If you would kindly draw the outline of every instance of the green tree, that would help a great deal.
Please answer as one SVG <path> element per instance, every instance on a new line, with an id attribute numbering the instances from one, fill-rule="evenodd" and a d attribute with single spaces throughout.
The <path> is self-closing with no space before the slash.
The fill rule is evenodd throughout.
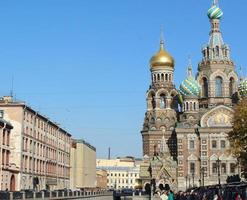
<path id="1" fill-rule="evenodd" d="M 233 130 L 228 134 L 230 143 L 231 145 L 231 152 L 238 158 L 245 173 L 246 178 L 247 176 L 247 98 L 243 98 L 234 108 L 233 128 Z"/>

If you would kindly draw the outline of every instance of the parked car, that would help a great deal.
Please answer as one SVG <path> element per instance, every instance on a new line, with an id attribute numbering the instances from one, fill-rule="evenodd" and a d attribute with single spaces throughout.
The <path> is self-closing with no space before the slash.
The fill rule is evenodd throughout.
<path id="1" fill-rule="evenodd" d="M 133 189 L 132 189 L 125 188 L 121 190 L 121 194 L 125 196 L 132 196 L 133 194 Z"/>

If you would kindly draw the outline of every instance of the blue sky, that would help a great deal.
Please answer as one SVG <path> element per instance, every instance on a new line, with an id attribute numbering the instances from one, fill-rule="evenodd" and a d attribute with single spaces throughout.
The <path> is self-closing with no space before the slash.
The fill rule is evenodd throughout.
<path id="1" fill-rule="evenodd" d="M 146 108 L 145 94 L 150 83 L 149 60 L 158 49 L 160 29 L 163 25 L 166 46 L 167 50 L 171 53 L 176 61 L 175 72 L 175 83 L 177 87 L 186 74 L 187 56 L 191 55 L 195 72 L 201 57 L 201 46 L 208 41 L 210 26 L 206 13 L 211 4 L 211 0 L 103 0 L 13 0 L 11 1 L 0 1 L 0 60 L 1 74 L 0 95 L 6 95 L 10 93 L 12 76 L 14 79 L 14 93 L 17 99 L 25 101 L 34 108 L 58 122 L 65 128 L 70 131 L 75 138 L 83 138 L 96 147 L 98 157 L 102 158 L 107 157 L 107 148 L 111 147 L 113 157 L 117 156 L 132 155 L 140 157 L 142 153 L 142 142 L 140 133 Z M 247 15 L 246 10 L 247 0 L 221 0 L 220 5 L 224 13 L 221 28 L 225 42 L 229 44 L 232 50 L 232 57 L 237 66 L 243 65 L 246 74 Z"/>

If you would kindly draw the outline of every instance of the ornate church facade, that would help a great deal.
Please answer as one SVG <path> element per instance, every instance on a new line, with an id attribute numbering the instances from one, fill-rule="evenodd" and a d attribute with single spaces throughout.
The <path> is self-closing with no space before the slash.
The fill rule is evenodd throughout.
<path id="1" fill-rule="evenodd" d="M 187 73 L 187 77 L 182 82 L 178 90 L 176 89 L 173 82 L 174 76 L 174 60 L 170 54 L 165 50 L 163 39 L 160 42 L 160 50 L 150 59 L 150 68 L 152 81 L 147 93 L 147 109 L 141 133 L 143 142 L 143 152 L 144 158 L 143 170 L 146 171 L 149 164 L 145 164 L 145 160 L 149 160 L 150 166 L 161 162 L 164 157 L 164 142 L 167 147 L 169 152 L 165 153 L 170 155 L 173 161 L 163 163 L 156 171 L 169 171 L 169 163 L 172 163 L 172 169 L 176 169 L 176 173 L 171 176 L 167 173 L 167 180 L 170 179 L 176 182 L 176 188 L 179 190 L 184 190 L 189 187 L 225 183 L 227 176 L 231 175 L 238 174 L 238 160 L 232 156 L 229 150 L 230 145 L 227 139 L 227 133 L 232 130 L 233 105 L 239 100 L 241 94 L 246 94 L 247 86 L 246 81 L 239 82 L 234 63 L 231 58 L 229 46 L 223 41 L 222 34 L 220 30 L 220 23 L 223 13 L 215 1 L 208 11 L 208 16 L 211 24 L 211 28 L 209 42 L 202 49 L 202 59 L 198 66 L 198 71 L 196 77 L 193 76 L 191 62 L 189 62 Z M 157 175 L 162 172 L 156 172 L 157 176 L 151 175 L 156 181 L 156 183 L 160 182 L 163 178 Z M 148 181 L 148 174 L 143 172 L 143 184 Z"/>

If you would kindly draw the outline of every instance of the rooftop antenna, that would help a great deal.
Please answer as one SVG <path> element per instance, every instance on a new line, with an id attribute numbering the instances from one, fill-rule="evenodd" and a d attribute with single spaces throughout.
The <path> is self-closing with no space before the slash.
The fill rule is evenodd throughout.
<path id="1" fill-rule="evenodd" d="M 111 148 L 109 146 L 108 151 L 108 160 L 112 159 L 111 158 Z"/>

